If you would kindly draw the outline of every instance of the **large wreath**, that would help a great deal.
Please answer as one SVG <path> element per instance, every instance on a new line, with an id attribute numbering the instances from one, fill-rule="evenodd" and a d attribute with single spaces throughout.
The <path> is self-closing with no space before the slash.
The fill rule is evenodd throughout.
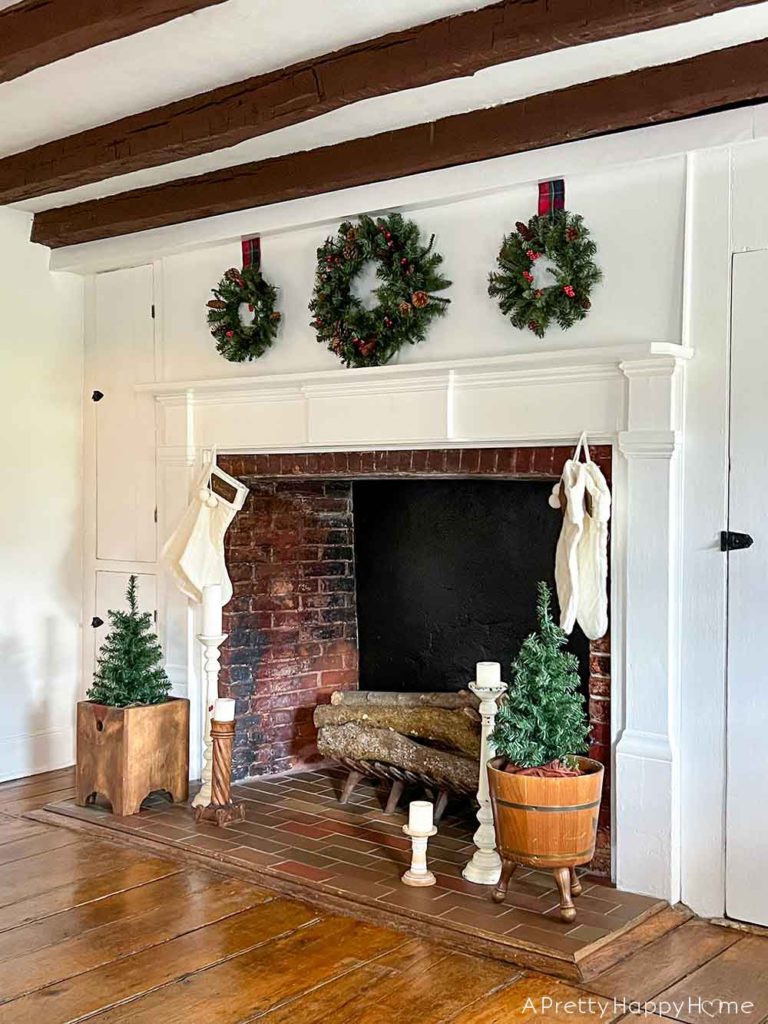
<path id="1" fill-rule="evenodd" d="M 385 364 L 405 345 L 424 341 L 431 320 L 443 315 L 450 300 L 433 294 L 451 285 L 437 270 L 443 257 L 432 250 L 434 235 L 427 246 L 422 245 L 417 225 L 397 214 L 374 219 L 363 215 L 357 224 L 342 222 L 335 237 L 329 238 L 317 252 L 317 269 L 313 297 L 309 307 L 319 342 L 324 344 L 348 366 L 373 366 Z M 381 282 L 374 291 L 378 301 L 373 309 L 367 309 L 351 289 L 354 280 L 367 262 L 373 260 L 377 263 L 377 277 Z"/>
<path id="2" fill-rule="evenodd" d="M 214 298 L 208 301 L 208 321 L 219 353 L 230 361 L 241 362 L 258 359 L 269 348 L 275 339 L 282 316 L 275 308 L 277 289 L 266 281 L 256 265 L 251 264 L 240 269 L 228 269 L 217 288 L 213 290 Z"/>
<path id="3" fill-rule="evenodd" d="M 593 287 L 601 280 L 602 273 L 593 258 L 598 250 L 580 216 L 560 210 L 547 214 L 533 216 L 528 223 L 517 222 L 515 231 L 505 237 L 497 259 L 498 271 L 490 273 L 488 293 L 498 299 L 501 310 L 516 328 L 527 328 L 541 338 L 553 321 L 564 330 L 586 317 L 591 305 L 590 295 Z M 539 275 L 536 263 L 546 259 L 546 273 Z"/>

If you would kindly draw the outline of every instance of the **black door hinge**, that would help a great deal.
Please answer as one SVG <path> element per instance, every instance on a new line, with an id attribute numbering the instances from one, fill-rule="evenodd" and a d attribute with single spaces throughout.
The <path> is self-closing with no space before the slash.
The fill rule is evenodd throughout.
<path id="1" fill-rule="evenodd" d="M 151 306 L 151 318 L 154 320 L 156 317 L 156 308 L 154 302 Z"/>
<path id="2" fill-rule="evenodd" d="M 92 394 L 92 402 L 98 402 L 102 400 L 104 396 L 103 392 L 98 390 L 94 390 Z"/>
<path id="3" fill-rule="evenodd" d="M 753 538 L 749 534 L 731 531 L 722 531 L 720 537 L 720 548 L 722 552 L 727 552 L 746 549 L 752 546 L 754 542 Z"/>

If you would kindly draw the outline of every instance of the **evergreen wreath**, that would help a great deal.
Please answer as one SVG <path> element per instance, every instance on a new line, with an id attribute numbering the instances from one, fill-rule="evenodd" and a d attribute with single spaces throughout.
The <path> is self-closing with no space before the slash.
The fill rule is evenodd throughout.
<path id="1" fill-rule="evenodd" d="M 566 774 L 573 769 L 572 756 L 587 751 L 590 728 L 585 709 L 585 701 L 580 689 L 577 657 L 563 650 L 567 642 L 566 634 L 552 619 L 550 590 L 546 583 L 539 582 L 537 604 L 538 630 L 525 639 L 512 666 L 513 681 L 500 705 L 491 739 L 498 754 L 505 756 L 509 764 L 522 769 L 548 766 L 556 773 Z"/>
<path id="2" fill-rule="evenodd" d="M 443 315 L 450 300 L 434 294 L 452 284 L 438 270 L 443 256 L 433 251 L 434 235 L 426 247 L 421 243 L 418 225 L 395 213 L 375 219 L 363 215 L 357 224 L 342 222 L 335 237 L 329 237 L 317 251 L 317 267 L 313 297 L 309 307 L 318 342 L 326 345 L 345 365 L 358 367 L 384 365 L 405 345 L 424 341 L 431 321 Z M 377 277 L 381 282 L 374 291 L 378 301 L 370 311 L 351 291 L 352 282 L 370 260 L 377 262 Z"/>
<path id="3" fill-rule="evenodd" d="M 597 248 L 580 216 L 563 210 L 556 210 L 550 213 L 534 215 L 527 224 L 517 221 L 515 231 L 505 236 L 497 260 L 498 272 L 490 272 L 488 294 L 497 298 L 502 312 L 516 328 L 528 328 L 541 339 L 553 321 L 564 330 L 586 317 L 591 305 L 590 295 L 593 287 L 602 279 L 602 272 L 594 261 Z M 553 284 L 537 288 L 533 272 L 534 265 L 541 257 L 547 257 L 553 265 Z"/>
<path id="4" fill-rule="evenodd" d="M 213 290 L 214 298 L 208 301 L 208 321 L 219 353 L 229 361 L 242 362 L 258 359 L 275 341 L 282 314 L 275 309 L 277 289 L 266 281 L 256 265 L 248 265 L 239 270 L 233 268 L 226 271 L 217 288 Z M 255 316 L 252 323 L 246 323 L 244 305 Z"/>
<path id="5" fill-rule="evenodd" d="M 142 613 L 138 611 L 137 576 L 130 575 L 127 591 L 128 611 L 108 611 L 111 629 L 100 651 L 92 686 L 87 693 L 87 698 L 95 703 L 116 707 L 157 704 L 167 701 L 171 684 L 163 668 L 163 655 L 158 639 L 153 630 L 150 613 Z"/>

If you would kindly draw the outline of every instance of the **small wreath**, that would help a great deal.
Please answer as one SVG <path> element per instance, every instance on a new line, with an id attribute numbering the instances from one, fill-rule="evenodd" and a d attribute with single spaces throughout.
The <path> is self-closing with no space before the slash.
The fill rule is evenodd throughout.
<path id="1" fill-rule="evenodd" d="M 533 216 L 527 224 L 517 221 L 515 231 L 505 237 L 497 259 L 498 271 L 489 275 L 488 294 L 498 299 L 501 310 L 516 328 L 527 328 L 541 338 L 553 321 L 564 330 L 586 317 L 591 305 L 590 295 L 593 287 L 602 279 L 602 273 L 593 258 L 598 250 L 580 216 L 559 209 L 552 213 Z M 546 278 L 538 281 L 536 262 L 546 257 Z"/>
<path id="2" fill-rule="evenodd" d="M 213 290 L 214 298 L 208 301 L 208 321 L 219 353 L 229 361 L 240 362 L 258 359 L 275 341 L 282 314 L 275 309 L 277 289 L 266 281 L 256 265 L 248 265 L 239 270 L 233 268 L 226 271 L 217 288 Z"/>
<path id="3" fill-rule="evenodd" d="M 329 238 L 317 252 L 317 266 L 314 293 L 309 307 L 318 342 L 326 345 L 347 366 L 363 367 L 386 364 L 404 345 L 424 342 L 431 320 L 443 315 L 450 300 L 432 293 L 449 287 L 450 283 L 437 269 L 442 262 L 442 256 L 432 250 L 434 235 L 426 247 L 421 244 L 418 225 L 397 213 L 374 219 L 363 215 L 358 223 L 342 222 L 335 237 Z M 366 309 L 360 299 L 351 293 L 352 283 L 368 261 L 377 262 L 377 277 L 381 282 L 374 291 L 378 301 L 374 308 Z"/>

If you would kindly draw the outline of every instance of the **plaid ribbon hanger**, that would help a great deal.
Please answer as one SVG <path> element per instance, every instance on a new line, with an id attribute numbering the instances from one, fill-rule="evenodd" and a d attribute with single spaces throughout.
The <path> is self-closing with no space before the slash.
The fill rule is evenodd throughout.
<path id="1" fill-rule="evenodd" d="M 564 210 L 565 206 L 565 194 L 564 179 L 552 179 L 554 180 L 543 181 L 539 183 L 538 213 L 540 216 L 547 215 L 551 215 L 557 210 Z"/>
<path id="2" fill-rule="evenodd" d="M 242 265 L 244 268 L 252 265 L 258 270 L 260 269 L 261 255 L 260 236 L 241 240 L 242 260 Z"/>

